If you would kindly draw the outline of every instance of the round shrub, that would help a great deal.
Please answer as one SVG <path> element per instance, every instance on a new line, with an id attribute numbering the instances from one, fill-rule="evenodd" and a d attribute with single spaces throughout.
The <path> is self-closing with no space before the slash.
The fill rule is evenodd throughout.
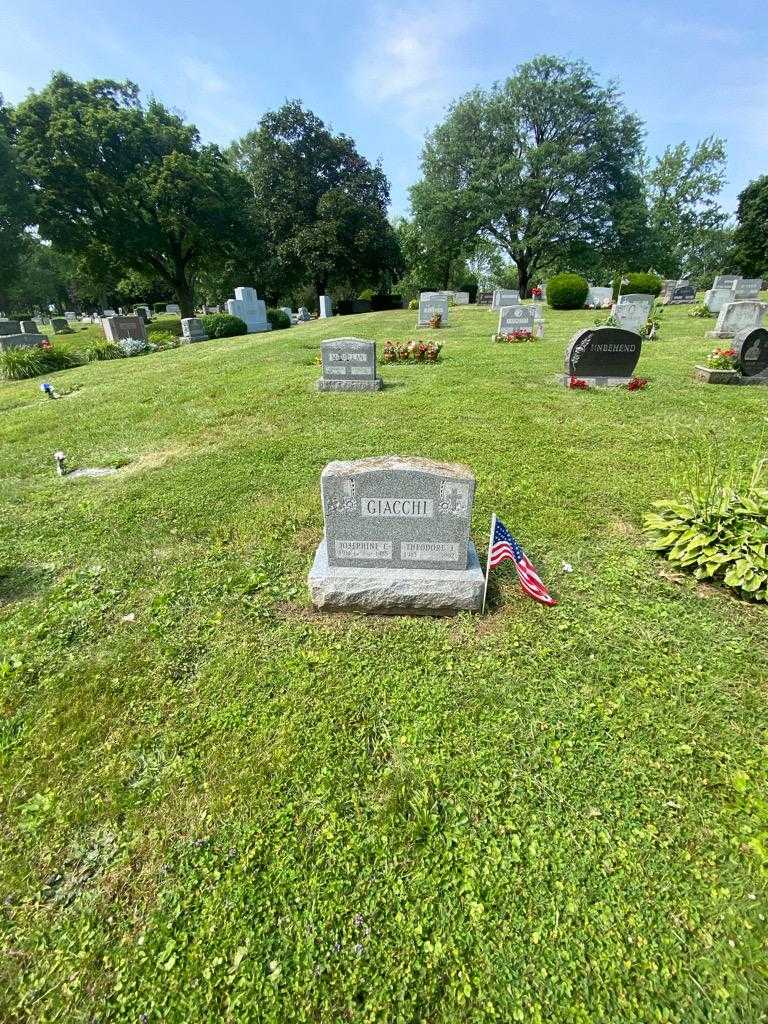
<path id="1" fill-rule="evenodd" d="M 579 309 L 583 308 L 588 292 L 588 281 L 579 274 L 564 272 L 556 275 L 547 281 L 547 302 L 553 309 Z"/>
<path id="2" fill-rule="evenodd" d="M 205 330 L 209 338 L 220 338 L 237 336 L 247 334 L 248 330 L 246 323 L 238 317 L 222 313 L 201 316 Z"/>
<path id="3" fill-rule="evenodd" d="M 408 305 L 409 310 L 418 310 L 419 306 L 419 298 L 414 298 L 409 301 L 409 307 Z"/>
<path id="4" fill-rule="evenodd" d="M 281 309 L 267 309 L 267 318 L 274 330 L 279 330 L 291 327 L 291 321 L 289 316 Z"/>
<path id="5" fill-rule="evenodd" d="M 626 284 L 621 285 L 621 291 L 625 294 L 647 294 L 656 297 L 661 293 L 663 286 L 663 280 L 656 274 L 640 272 L 635 272 L 624 275 L 620 275 L 615 278 L 613 296 L 617 298 L 622 277 L 626 280 Z"/>

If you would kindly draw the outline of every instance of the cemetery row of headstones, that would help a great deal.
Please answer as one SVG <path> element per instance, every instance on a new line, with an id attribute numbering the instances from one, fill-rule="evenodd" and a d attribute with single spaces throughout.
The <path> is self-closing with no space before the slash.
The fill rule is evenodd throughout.
<path id="1" fill-rule="evenodd" d="M 715 277 L 712 287 L 705 293 L 704 304 L 711 313 L 719 313 L 726 304 L 740 301 L 757 299 L 762 288 L 762 279 L 748 279 L 733 275 L 720 275 Z"/>

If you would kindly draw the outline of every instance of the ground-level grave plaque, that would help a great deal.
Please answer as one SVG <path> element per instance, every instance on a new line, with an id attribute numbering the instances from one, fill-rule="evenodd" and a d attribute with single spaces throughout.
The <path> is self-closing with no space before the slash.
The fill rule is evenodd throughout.
<path id="1" fill-rule="evenodd" d="M 418 322 L 417 326 L 422 327 L 430 326 L 430 321 L 433 316 L 439 315 L 441 319 L 440 326 L 445 327 L 448 323 L 448 310 L 449 306 L 447 296 L 427 293 L 427 295 L 421 295 L 419 301 Z"/>
<path id="2" fill-rule="evenodd" d="M 322 377 L 315 383 L 318 391 L 377 391 L 382 389 L 383 381 L 377 374 L 375 342 L 352 337 L 344 337 L 321 342 Z"/>
<path id="3" fill-rule="evenodd" d="M 633 332 L 639 332 L 646 322 L 653 306 L 654 296 L 645 294 L 626 294 L 620 296 L 613 307 L 612 315 L 620 327 Z"/>
<path id="4" fill-rule="evenodd" d="M 565 353 L 565 373 L 563 381 L 567 386 L 572 378 L 583 380 L 590 386 L 605 387 L 625 385 L 632 379 L 641 352 L 642 340 L 638 333 L 621 328 L 606 326 L 599 326 L 580 331 L 571 340 Z"/>
<path id="5" fill-rule="evenodd" d="M 731 302 L 725 304 L 720 311 L 714 330 L 707 333 L 707 337 L 723 339 L 724 338 L 731 338 L 741 331 L 747 330 L 761 326 L 762 319 L 768 310 L 768 304 L 755 299 Z"/>
<path id="6" fill-rule="evenodd" d="M 383 614 L 422 614 L 443 615 L 480 610 L 485 578 L 469 533 L 475 486 L 474 476 L 467 466 L 414 457 L 387 456 L 328 463 L 321 475 L 321 490 L 325 531 L 308 578 L 311 601 L 322 610 L 354 609 Z"/>

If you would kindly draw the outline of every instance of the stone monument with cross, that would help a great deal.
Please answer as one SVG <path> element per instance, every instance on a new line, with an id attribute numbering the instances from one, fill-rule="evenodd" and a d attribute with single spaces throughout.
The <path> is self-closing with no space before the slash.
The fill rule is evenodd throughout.
<path id="1" fill-rule="evenodd" d="M 235 298 L 227 300 L 226 304 L 227 312 L 231 315 L 238 317 L 245 322 L 248 333 L 262 333 L 272 329 L 267 317 L 265 302 L 259 299 L 255 288 L 241 286 L 234 289 Z"/>

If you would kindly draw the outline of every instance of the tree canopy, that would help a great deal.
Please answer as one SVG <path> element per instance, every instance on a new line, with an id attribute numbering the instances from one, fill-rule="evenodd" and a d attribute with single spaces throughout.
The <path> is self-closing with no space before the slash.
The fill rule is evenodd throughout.
<path id="1" fill-rule="evenodd" d="M 353 141 L 343 134 L 334 135 L 316 115 L 294 100 L 263 116 L 257 129 L 247 134 L 229 150 L 234 164 L 247 178 L 251 191 L 255 218 L 267 241 L 269 266 L 267 277 L 285 291 L 309 281 L 319 295 L 331 287 L 353 284 L 359 287 L 377 282 L 382 275 L 399 271 L 400 257 L 395 235 L 387 219 L 390 185 L 380 167 L 372 165 L 358 153 Z"/>
<path id="2" fill-rule="evenodd" d="M 741 193 L 738 200 L 737 215 L 737 226 L 734 236 L 734 259 L 741 273 L 750 277 L 768 277 L 768 175 L 764 175 L 749 184 Z"/>
<path id="3" fill-rule="evenodd" d="M 586 64 L 543 55 L 521 66 L 513 77 L 487 91 L 475 89 L 453 105 L 446 120 L 428 138 L 422 154 L 423 179 L 412 190 L 414 205 L 426 220 L 449 220 L 457 238 L 466 239 L 479 232 L 494 240 L 517 265 L 521 290 L 537 269 L 553 264 L 575 244 L 611 249 L 622 226 L 619 211 L 626 215 L 640 169 L 641 129 L 639 119 L 624 108 L 616 85 L 600 86 Z"/>
<path id="4" fill-rule="evenodd" d="M 142 107 L 136 85 L 99 79 L 82 84 L 59 72 L 44 90 L 21 103 L 12 113 L 16 144 L 35 188 L 36 216 L 41 234 L 65 252 L 91 254 L 122 269 L 134 269 L 161 277 L 178 301 L 185 316 L 194 313 L 194 277 L 203 266 L 252 241 L 246 216 L 247 187 L 215 145 L 201 145 L 197 130 L 154 100 Z"/>

